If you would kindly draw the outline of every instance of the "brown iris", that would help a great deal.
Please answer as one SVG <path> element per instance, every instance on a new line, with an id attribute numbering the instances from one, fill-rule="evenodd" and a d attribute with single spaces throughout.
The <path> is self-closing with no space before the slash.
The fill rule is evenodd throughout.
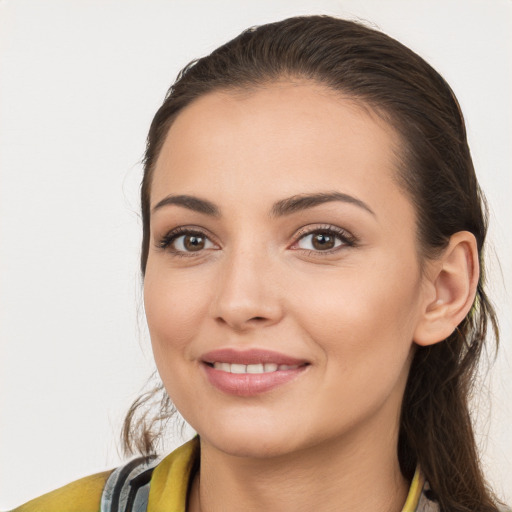
<path id="1" fill-rule="evenodd" d="M 327 250 L 331 249 L 335 247 L 335 237 L 331 234 L 319 232 L 312 235 L 312 244 L 315 249 L 322 250 Z"/>
<path id="2" fill-rule="evenodd" d="M 193 235 L 186 235 L 183 242 L 186 250 L 191 252 L 200 250 L 204 248 L 205 244 L 205 238 L 201 236 Z"/>

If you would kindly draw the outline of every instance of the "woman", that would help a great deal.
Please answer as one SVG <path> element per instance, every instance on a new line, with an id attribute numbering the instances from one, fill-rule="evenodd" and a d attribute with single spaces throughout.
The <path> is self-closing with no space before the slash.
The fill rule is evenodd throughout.
<path id="1" fill-rule="evenodd" d="M 142 189 L 144 301 L 155 358 L 165 392 L 158 420 L 171 415 L 169 398 L 199 436 L 159 462 L 152 459 L 155 443 L 151 418 L 134 419 L 146 396 L 134 404 L 125 424 L 126 447 L 146 454 L 112 473 L 92 476 L 30 503 L 18 510 L 116 510 L 229 511 L 233 510 L 300 511 L 498 511 L 481 473 L 467 403 L 473 375 L 489 324 L 497 332 L 494 312 L 484 292 L 482 251 L 486 233 L 485 210 L 467 144 L 463 118 L 454 95 L 444 80 L 422 59 L 388 36 L 354 23 L 326 16 L 292 18 L 250 30 L 182 70 L 154 119 L 149 132 Z"/>

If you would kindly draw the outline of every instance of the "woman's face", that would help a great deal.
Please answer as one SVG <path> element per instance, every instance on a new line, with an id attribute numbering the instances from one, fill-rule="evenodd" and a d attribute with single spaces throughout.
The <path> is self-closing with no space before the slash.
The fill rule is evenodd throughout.
<path id="1" fill-rule="evenodd" d="M 282 455 L 330 441 L 382 435 L 395 439 L 401 402 L 410 363 L 414 335 L 426 296 L 417 254 L 414 207 L 394 180 L 398 140 L 393 130 L 375 115 L 318 84 L 281 82 L 245 92 L 215 92 L 198 99 L 179 114 L 169 132 L 156 165 L 151 191 L 151 235 L 145 282 L 145 306 L 157 367 L 172 401 L 205 442 L 231 454 L 260 457 Z"/>

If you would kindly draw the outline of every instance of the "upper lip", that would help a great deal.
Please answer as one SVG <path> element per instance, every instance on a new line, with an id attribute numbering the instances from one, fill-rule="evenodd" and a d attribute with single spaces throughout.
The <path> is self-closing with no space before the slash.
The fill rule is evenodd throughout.
<path id="1" fill-rule="evenodd" d="M 230 348 L 224 348 L 211 351 L 203 354 L 201 358 L 203 362 L 211 364 L 216 362 L 223 363 L 246 364 L 244 365 L 257 364 L 273 363 L 279 365 L 300 366 L 308 363 L 305 359 L 300 359 L 276 352 L 267 350 L 260 349 L 238 350 Z"/>

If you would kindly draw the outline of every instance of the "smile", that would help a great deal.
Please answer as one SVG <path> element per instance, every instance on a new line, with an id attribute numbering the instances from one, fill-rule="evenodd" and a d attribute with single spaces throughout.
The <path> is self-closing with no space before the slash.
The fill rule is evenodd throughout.
<path id="1" fill-rule="evenodd" d="M 272 351 L 258 349 L 238 350 L 228 348 L 212 351 L 202 356 L 202 366 L 209 384 L 224 394 L 242 397 L 247 397 L 260 395 L 292 382 L 304 373 L 311 366 L 308 361 Z"/>
<path id="2" fill-rule="evenodd" d="M 284 365 L 286 364 L 279 365 L 275 363 L 245 364 L 221 362 L 215 362 L 211 365 L 217 370 L 218 370 L 234 374 L 259 374 L 272 373 L 278 371 L 284 371 L 297 369 L 300 365 Z"/>

